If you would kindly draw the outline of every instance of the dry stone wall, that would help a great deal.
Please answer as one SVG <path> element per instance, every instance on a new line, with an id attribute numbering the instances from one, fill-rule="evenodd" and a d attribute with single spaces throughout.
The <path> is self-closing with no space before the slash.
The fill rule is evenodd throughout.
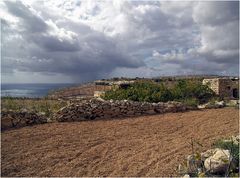
<path id="1" fill-rule="evenodd" d="M 85 120 L 92 120 L 98 118 L 115 118 L 131 116 L 147 115 L 154 114 L 170 112 L 179 112 L 186 111 L 187 107 L 183 104 L 178 102 L 169 102 L 165 103 L 161 102 L 157 103 L 139 102 L 129 101 L 125 100 L 121 101 L 106 101 L 99 99 L 90 99 L 92 100 L 77 103 L 73 103 L 65 107 L 60 110 L 55 114 L 54 119 L 60 122 L 78 121 Z"/>
<path id="2" fill-rule="evenodd" d="M 17 112 L 15 111 L 2 111 L 1 114 L 1 129 L 4 130 L 11 128 L 16 128 L 33 125 L 37 124 L 41 124 L 49 122 L 48 121 L 47 117 L 42 113 L 38 113 L 22 111 Z"/>

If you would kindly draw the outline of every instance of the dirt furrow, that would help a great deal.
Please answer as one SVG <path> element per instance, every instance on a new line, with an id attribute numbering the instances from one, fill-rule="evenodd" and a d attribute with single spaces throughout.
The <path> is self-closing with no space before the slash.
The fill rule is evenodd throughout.
<path id="1" fill-rule="evenodd" d="M 215 140 L 225 137 L 238 134 L 239 120 L 239 110 L 232 108 L 225 108 L 200 111 L 193 111 L 182 113 L 173 113 L 150 116 L 142 116 L 134 118 L 117 119 L 67 123 L 56 123 L 40 125 L 12 130 L 2 132 L 1 142 L 2 154 L 2 168 L 1 172 L 2 176 L 176 176 L 177 174 L 175 170 L 179 163 L 183 161 L 186 156 L 191 153 L 191 148 L 189 142 L 192 140 L 201 143 L 203 147 L 199 146 L 195 143 L 195 150 L 202 151 L 208 149 Z"/>

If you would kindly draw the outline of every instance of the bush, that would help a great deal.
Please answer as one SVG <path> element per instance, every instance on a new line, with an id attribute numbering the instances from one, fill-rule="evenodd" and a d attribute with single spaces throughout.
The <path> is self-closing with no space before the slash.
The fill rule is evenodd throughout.
<path id="1" fill-rule="evenodd" d="M 197 104 L 206 102 L 214 96 L 214 93 L 209 87 L 195 81 L 179 80 L 177 84 L 172 87 L 168 87 L 162 83 L 159 84 L 154 82 L 146 82 L 140 81 L 142 82 L 136 82 L 132 84 L 126 89 L 113 89 L 105 93 L 104 99 L 109 100 L 109 99 L 118 100 L 122 100 L 124 99 L 136 101 L 157 102 L 164 102 L 176 100 L 177 101 L 183 101 L 187 103 L 188 104 L 196 106 Z"/>
<path id="2" fill-rule="evenodd" d="M 176 99 L 182 99 L 191 98 L 195 98 L 201 103 L 207 102 L 208 100 L 214 96 L 214 92 L 207 86 L 195 81 L 180 80 L 175 86 L 172 90 L 173 90 L 175 100 Z"/>
<path id="3" fill-rule="evenodd" d="M 195 98 L 188 98 L 190 99 L 180 100 L 180 102 L 181 102 L 188 106 L 197 107 L 199 105 L 199 101 Z"/>
<path id="4" fill-rule="evenodd" d="M 162 84 L 157 84 L 153 82 L 137 82 L 133 84 L 132 84 L 126 89 L 119 89 L 107 91 L 105 94 L 104 99 L 109 99 L 120 100 L 124 99 L 136 101 L 156 102 L 160 102 L 160 101 L 164 102 L 168 101 L 173 100 L 173 96 L 171 92 L 167 87 Z"/>

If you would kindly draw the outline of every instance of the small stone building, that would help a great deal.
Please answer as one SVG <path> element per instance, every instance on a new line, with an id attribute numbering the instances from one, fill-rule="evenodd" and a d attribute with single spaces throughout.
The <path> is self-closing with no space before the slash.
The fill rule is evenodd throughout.
<path id="1" fill-rule="evenodd" d="M 104 86 L 109 87 L 103 90 L 98 90 L 94 91 L 94 97 L 100 97 L 104 95 L 106 91 L 113 89 L 121 88 L 124 89 L 128 87 L 133 83 L 135 82 L 133 81 L 113 81 L 103 80 L 99 80 L 94 82 L 96 86 Z"/>
<path id="2" fill-rule="evenodd" d="M 105 93 L 105 91 L 94 91 L 94 97 L 100 97 L 104 95 Z"/>
<path id="3" fill-rule="evenodd" d="M 204 85 L 208 85 L 218 96 L 222 97 L 226 97 L 232 99 L 238 99 L 239 97 L 239 78 L 213 78 L 209 79 L 204 79 L 203 82 Z"/>

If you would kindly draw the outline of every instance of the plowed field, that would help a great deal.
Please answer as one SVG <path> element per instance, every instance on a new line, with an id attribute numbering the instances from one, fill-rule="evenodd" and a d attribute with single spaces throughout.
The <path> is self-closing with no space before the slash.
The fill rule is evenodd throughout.
<path id="1" fill-rule="evenodd" d="M 194 145 L 195 149 L 201 151 L 208 149 L 214 141 L 220 138 L 238 134 L 239 120 L 239 110 L 231 108 L 198 111 L 193 111 L 182 113 L 172 113 L 150 116 L 142 116 L 134 118 L 129 118 L 109 120 L 102 120 L 67 123 L 54 123 L 21 128 L 2 132 L 1 137 L 1 162 L 2 166 L 1 175 L 4 176 L 170 176 L 177 175 L 175 170 L 179 163 L 183 161 L 186 156 L 191 153 L 191 147 L 189 143 L 192 138 L 204 146 Z"/>

